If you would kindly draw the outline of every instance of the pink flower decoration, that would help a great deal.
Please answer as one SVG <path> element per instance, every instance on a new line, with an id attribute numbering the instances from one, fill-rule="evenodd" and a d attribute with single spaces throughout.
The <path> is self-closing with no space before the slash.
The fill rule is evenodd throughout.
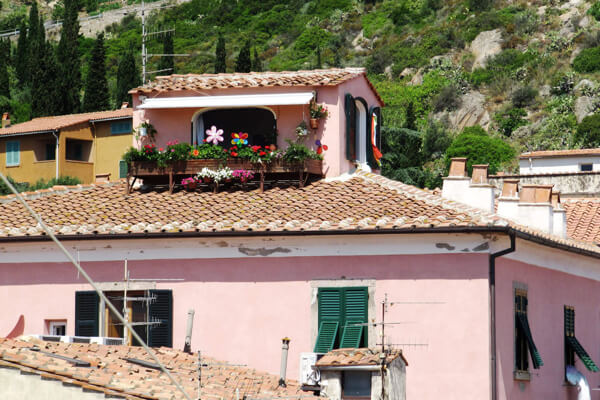
<path id="1" fill-rule="evenodd" d="M 210 128 L 212 129 L 206 130 L 207 139 L 206 137 L 205 141 L 208 143 L 212 142 L 214 144 L 212 145 L 217 145 L 224 140 L 222 134 L 223 136 L 223 130 L 221 129 L 217 129 L 214 125 Z"/>

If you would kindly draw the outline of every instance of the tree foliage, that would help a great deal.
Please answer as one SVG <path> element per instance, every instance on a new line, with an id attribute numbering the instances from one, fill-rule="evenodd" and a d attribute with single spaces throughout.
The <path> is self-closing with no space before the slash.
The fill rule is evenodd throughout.
<path id="1" fill-rule="evenodd" d="M 250 42 L 248 39 L 240 51 L 236 62 L 236 66 L 235 71 L 244 73 L 251 72 L 252 66 L 250 51 Z"/>
<path id="2" fill-rule="evenodd" d="M 136 65 L 134 56 L 131 51 L 127 51 L 120 57 L 118 65 L 117 76 L 117 81 L 115 97 L 115 104 L 117 108 L 124 102 L 132 103 L 131 95 L 127 93 L 129 90 L 138 86 L 141 82 L 140 76 Z"/>
<path id="3" fill-rule="evenodd" d="M 18 40 L 17 45 L 14 64 L 17 77 L 18 81 L 21 86 L 25 86 L 29 81 L 29 62 L 28 64 L 29 51 L 27 29 L 27 24 L 25 20 L 23 20 L 20 26 L 19 30 L 20 32 Z"/>
<path id="4" fill-rule="evenodd" d="M 106 74 L 106 66 L 104 40 L 104 34 L 99 34 L 96 40 L 91 54 L 85 86 L 85 92 L 83 102 L 83 111 L 87 112 L 107 110 L 109 107 L 109 101 L 108 84 Z"/>
<path id="5" fill-rule="evenodd" d="M 162 70 L 161 74 L 167 75 L 174 74 L 175 70 L 174 57 L 170 56 L 162 56 L 159 63 L 158 70 Z M 163 39 L 163 54 L 174 54 L 174 48 L 173 37 L 170 33 L 166 33 Z"/>
<path id="6" fill-rule="evenodd" d="M 577 128 L 575 135 L 575 140 L 585 148 L 593 148 L 600 147 L 600 114 L 594 114 L 584 118 Z"/>
<path id="7" fill-rule="evenodd" d="M 226 73 L 226 55 L 225 38 L 221 35 L 219 35 L 216 46 L 215 65 L 215 73 Z"/>
<path id="8" fill-rule="evenodd" d="M 81 66 L 80 57 L 78 46 L 78 40 L 80 27 L 78 19 L 79 3 L 75 0 L 64 0 L 65 13 L 61 31 L 61 36 L 57 50 L 57 57 L 60 69 L 59 90 L 57 101 L 60 114 L 66 114 L 77 113 L 80 109 L 81 73 Z"/>

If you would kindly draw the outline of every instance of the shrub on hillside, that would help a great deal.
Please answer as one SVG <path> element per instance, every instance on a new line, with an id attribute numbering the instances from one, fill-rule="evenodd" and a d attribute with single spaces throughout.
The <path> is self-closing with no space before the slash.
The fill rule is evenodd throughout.
<path id="1" fill-rule="evenodd" d="M 460 107 L 461 103 L 461 93 L 455 86 L 451 85 L 446 87 L 434 98 L 433 103 L 433 108 L 435 112 L 449 111 L 453 111 Z"/>
<path id="2" fill-rule="evenodd" d="M 24 191 L 28 189 L 28 184 L 26 183 L 19 183 L 17 182 L 9 176 L 7 176 L 7 180 L 9 181 L 11 185 L 13 185 L 18 192 L 20 192 Z M 9 188 L 4 182 L 4 181 L 0 179 L 0 195 L 4 196 L 5 195 L 13 194 L 12 192 Z"/>
<path id="3" fill-rule="evenodd" d="M 506 136 L 509 137 L 511 136 L 513 131 L 522 126 L 527 125 L 528 121 L 524 118 L 527 114 L 527 112 L 521 108 L 512 108 L 512 109 L 499 113 L 495 114 L 494 119 L 498 125 L 499 131 Z"/>
<path id="4" fill-rule="evenodd" d="M 588 13 L 594 17 L 597 21 L 600 21 L 600 1 L 596 1 L 590 8 L 588 11 Z"/>
<path id="5" fill-rule="evenodd" d="M 600 114 L 594 114 L 584 118 L 577 128 L 574 139 L 577 143 L 582 145 L 585 148 L 589 148 L 600 147 Z"/>
<path id="6" fill-rule="evenodd" d="M 478 125 L 473 127 L 465 128 L 462 133 L 456 137 L 446 151 L 446 162 L 449 167 L 451 157 L 464 157 L 468 158 L 467 167 L 470 175 L 473 164 L 489 164 L 489 168 L 490 174 L 494 174 L 504 165 L 510 163 L 515 156 L 515 150 L 500 138 L 492 137 Z"/>
<path id="7" fill-rule="evenodd" d="M 573 69 L 578 72 L 583 73 L 589 73 L 594 72 L 600 70 L 600 47 L 591 48 L 582 50 L 573 61 Z"/>
<path id="8" fill-rule="evenodd" d="M 531 105 L 534 101 L 538 94 L 537 90 L 529 86 L 526 86 L 519 88 L 514 91 L 511 96 L 511 101 L 514 107 L 521 108 Z"/>

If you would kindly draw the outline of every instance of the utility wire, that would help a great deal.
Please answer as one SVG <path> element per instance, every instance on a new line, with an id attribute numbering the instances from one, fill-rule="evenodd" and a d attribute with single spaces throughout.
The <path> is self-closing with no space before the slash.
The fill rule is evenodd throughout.
<path id="1" fill-rule="evenodd" d="M 142 346 L 155 362 L 159 365 L 161 370 L 168 376 L 171 381 L 184 396 L 188 400 L 192 400 L 188 395 L 180 384 L 166 368 L 151 349 L 133 328 L 132 326 L 121 314 L 98 287 L 87 273 L 73 257 L 57 238 L 54 234 L 46 225 L 38 214 L 34 211 L 6 177 L 0 171 L 0 177 L 6 185 L 16 196 L 19 201 L 34 218 L 46 233 L 56 244 L 69 260 L 77 269 L 80 273 L 89 283 L 100 297 L 123 325 L 125 325 L 135 338 Z"/>

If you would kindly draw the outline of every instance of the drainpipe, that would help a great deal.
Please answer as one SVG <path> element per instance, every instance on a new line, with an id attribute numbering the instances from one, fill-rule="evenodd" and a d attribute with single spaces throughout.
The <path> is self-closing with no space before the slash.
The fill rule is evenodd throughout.
<path id="1" fill-rule="evenodd" d="M 52 133 L 56 140 L 55 151 L 55 179 L 58 180 L 59 176 L 59 138 L 58 134 L 59 132 L 60 131 L 56 130 L 52 132 Z"/>
<path id="2" fill-rule="evenodd" d="M 281 360 L 280 373 L 279 386 L 281 387 L 285 387 L 287 386 L 285 382 L 286 378 L 287 361 L 290 339 L 286 337 L 282 339 L 282 351 Z"/>
<path id="3" fill-rule="evenodd" d="M 495 289 L 496 263 L 496 258 L 506 255 L 515 251 L 515 234 L 511 232 L 510 235 L 510 248 L 505 249 L 498 252 L 489 254 L 489 285 L 490 307 L 490 327 L 491 331 L 490 344 L 491 388 L 491 400 L 497 400 L 497 374 L 496 345 L 496 296 Z"/>

